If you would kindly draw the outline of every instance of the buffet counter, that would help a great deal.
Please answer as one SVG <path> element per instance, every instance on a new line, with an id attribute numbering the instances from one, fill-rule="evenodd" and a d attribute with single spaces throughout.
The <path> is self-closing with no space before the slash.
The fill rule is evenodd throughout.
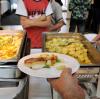
<path id="1" fill-rule="evenodd" d="M 67 43 L 67 47 L 65 43 L 66 42 L 58 44 L 60 46 L 56 46 L 60 48 L 60 49 L 58 50 L 62 52 L 61 47 L 63 50 L 66 46 L 66 49 L 67 49 L 68 44 L 69 45 L 71 45 L 70 51 L 72 47 L 71 43 L 72 44 L 76 44 L 75 43 L 77 40 L 79 45 L 80 44 L 79 40 L 80 41 L 84 44 L 85 44 L 85 52 L 87 52 L 87 51 L 88 49 L 88 53 L 85 53 L 87 54 L 85 55 L 89 54 L 89 59 L 92 59 L 89 61 L 84 60 L 80 61 L 80 65 L 81 65 L 79 70 L 76 75 L 82 85 L 83 84 L 85 87 L 87 92 L 90 96 L 90 97 L 94 96 L 94 94 L 99 98 L 100 98 L 100 94 L 99 96 L 100 90 L 100 53 L 97 51 L 96 50 L 82 35 L 82 37 L 78 34 L 68 34 L 64 33 L 66 34 L 60 33 L 62 34 L 58 33 L 44 33 L 43 36 L 43 47 L 40 49 L 31 49 L 31 53 L 30 50 L 30 42 L 27 38 L 27 33 L 25 38 L 24 40 L 21 53 L 21 57 L 20 58 L 24 57 L 24 56 L 29 54 L 30 53 L 35 54 L 33 53 L 38 53 L 43 51 L 44 52 L 55 52 L 55 51 L 57 52 L 56 48 L 51 49 L 51 44 L 52 44 L 52 47 L 55 44 L 54 41 L 59 42 L 56 40 L 60 40 L 64 39 Z M 18 95 L 16 99 L 25 99 L 29 99 L 27 98 L 28 90 L 28 84 L 29 84 L 28 80 L 29 80 L 27 75 L 23 74 L 21 77 L 16 79 L 17 78 L 12 78 L 12 79 L 10 78 L 6 79 L 6 80 L 2 78 L 0 81 L 1 82 L 5 82 L 5 85 L 1 84 L 3 85 L 0 87 L 9 86 L 11 85 L 7 85 L 10 80 L 11 84 L 12 82 L 15 82 L 15 86 L 20 86 L 20 81 L 25 81 L 25 79 L 27 79 L 27 83 L 25 83 L 25 86 L 23 86 L 23 90 L 24 92 L 24 87 L 26 88 L 25 92 L 23 96 L 23 98 L 21 96 L 23 95 L 21 94 L 19 93 Z M 3 29 L 13 29 L 17 30 L 19 29 L 23 30 L 24 29 L 20 26 L 2 26 Z M 53 89 L 53 94 L 52 92 L 53 97 L 51 98 L 56 99 L 60 99 L 60 97 Z M 6 68 L 11 67 L 12 67 L 10 63 L 10 65 L 6 65 L 6 66 L 3 64 L 4 65 L 0 65 L 2 68 L 3 66 L 8 67 Z M 85 62 L 85 64 L 81 64 L 81 62 Z M 13 68 L 16 68 L 16 64 L 14 64 L 15 67 Z M 69 53 L 68 51 L 70 50 L 67 50 L 65 50 Z M 73 38 L 72 40 L 69 38 Z M 19 96 L 22 98 L 19 98 L 18 96 Z M 68 39 L 67 38 L 67 42 L 66 39 L 67 37 Z M 80 46 L 83 47 L 83 45 Z M 93 64 L 90 63 L 94 62 L 93 63 Z M 19 83 L 19 84 L 17 83 L 18 81 Z M 26 96 L 24 96 L 25 95 L 26 93 Z M 73 39 L 74 39 L 75 39 L 74 41 Z M 49 42 L 53 42 L 51 43 Z M 76 51 L 75 49 L 74 51 Z M 71 54 L 73 54 L 72 52 Z M 63 39 L 60 39 L 61 38 Z M 76 48 L 77 50 L 77 47 Z M 86 49 L 87 47 L 87 50 Z M 92 53 L 93 52 L 95 53 Z M 69 39 L 69 41 L 68 40 Z"/>
<path id="2" fill-rule="evenodd" d="M 100 93 L 99 95 L 100 91 L 100 75 L 98 72 L 98 76 L 93 78 L 94 79 L 89 79 L 89 77 L 88 79 L 89 75 L 83 75 L 85 74 L 81 75 L 83 74 L 77 74 L 77 77 L 81 83 L 81 84 L 85 85 L 86 91 L 86 99 L 89 99 L 89 94 L 92 98 L 92 96 L 96 96 L 96 97 L 100 98 Z M 61 96 L 54 90 L 52 90 L 52 99 L 61 99 Z M 33 54 L 42 52 L 42 49 L 31 49 L 31 53 Z M 92 70 L 92 68 L 86 68 L 82 70 L 84 74 L 84 71 L 88 70 Z M 36 94 L 38 95 L 38 93 L 35 93 Z M 35 91 L 37 92 L 39 90 Z M 82 69 L 81 67 L 80 70 Z M 33 84 L 32 86 L 34 86 Z M 39 88 L 38 86 L 37 88 Z M 99 68 L 98 69 L 99 71 Z"/>
<path id="3" fill-rule="evenodd" d="M 72 56 L 73 57 L 78 60 L 80 64 L 80 68 L 77 72 L 76 75 L 80 82 L 82 86 L 84 86 L 88 95 L 90 96 L 88 97 L 98 96 L 96 97 L 100 98 L 100 94 L 99 96 L 100 90 L 100 79 L 99 81 L 100 77 L 99 78 L 100 74 L 100 52 L 85 38 L 82 34 L 78 33 L 52 33 L 48 32 L 50 33 L 43 33 L 43 46 L 42 51 L 46 52 L 47 51 L 52 52 L 56 52 Z M 53 99 L 61 99 L 60 97 L 54 89 L 53 92 Z"/>

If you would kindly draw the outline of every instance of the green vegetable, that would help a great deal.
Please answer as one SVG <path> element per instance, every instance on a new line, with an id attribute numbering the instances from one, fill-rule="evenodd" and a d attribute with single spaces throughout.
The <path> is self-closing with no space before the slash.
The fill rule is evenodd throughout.
<path id="1" fill-rule="evenodd" d="M 46 65 L 51 66 L 52 65 L 51 60 L 47 60 Z"/>
<path id="2" fill-rule="evenodd" d="M 58 70 L 62 70 L 66 67 L 64 66 L 59 66 L 55 68 Z"/>
<path id="3" fill-rule="evenodd" d="M 57 59 L 57 62 L 61 62 L 61 60 L 59 59 Z"/>
<path id="4" fill-rule="evenodd" d="M 50 66 L 48 65 L 46 65 L 42 68 L 50 68 Z"/>

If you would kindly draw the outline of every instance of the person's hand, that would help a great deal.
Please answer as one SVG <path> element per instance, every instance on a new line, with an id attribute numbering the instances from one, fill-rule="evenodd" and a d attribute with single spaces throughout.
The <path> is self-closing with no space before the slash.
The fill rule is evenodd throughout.
<path id="1" fill-rule="evenodd" d="M 46 15 L 44 14 L 40 16 L 39 19 L 39 20 L 43 21 L 47 19 Z"/>
<path id="2" fill-rule="evenodd" d="M 70 69 L 65 69 L 62 73 L 60 78 L 56 79 L 48 79 L 48 80 L 51 85 L 63 98 L 64 99 L 85 99 L 84 90 L 78 85 L 78 81 L 76 77 L 74 76 L 72 76 L 71 71 Z"/>
<path id="3" fill-rule="evenodd" d="M 54 25 L 52 23 L 48 28 L 49 31 L 53 31 L 54 29 Z"/>
<path id="4" fill-rule="evenodd" d="M 100 46 L 100 34 L 98 34 L 93 40 L 94 43 L 95 41 L 95 44 Z"/>
<path id="5" fill-rule="evenodd" d="M 48 28 L 49 31 L 60 31 L 61 28 L 57 27 L 57 25 L 55 25 L 51 24 Z"/>
<path id="6" fill-rule="evenodd" d="M 20 20 L 22 27 L 23 25 L 23 29 L 24 28 L 30 27 L 30 24 L 32 21 L 26 17 L 21 17 L 21 22 Z"/>
<path id="7" fill-rule="evenodd" d="M 20 21 L 22 26 L 24 27 L 22 28 L 26 28 L 31 27 L 37 25 L 35 23 L 37 22 L 44 21 L 48 18 L 44 15 L 40 16 L 37 17 L 32 19 L 31 17 L 23 17 L 19 18 L 22 20 Z M 34 24 L 33 25 L 33 23 L 34 23 Z"/>
<path id="8" fill-rule="evenodd" d="M 39 18 L 31 19 L 27 17 L 21 17 L 21 26 L 22 24 L 23 28 L 27 28 L 32 26 L 33 22 L 34 24 L 35 22 L 41 20 Z"/>

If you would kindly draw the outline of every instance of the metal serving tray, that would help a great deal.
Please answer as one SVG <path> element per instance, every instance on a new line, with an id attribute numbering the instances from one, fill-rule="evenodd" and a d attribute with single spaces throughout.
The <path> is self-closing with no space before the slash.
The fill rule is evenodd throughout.
<path id="1" fill-rule="evenodd" d="M 0 35 L 10 35 L 14 36 L 18 33 L 21 33 L 22 38 L 21 39 L 20 46 L 19 46 L 16 54 L 15 57 L 14 57 L 10 59 L 6 59 L 0 60 L 0 63 L 1 65 L 9 62 L 16 62 L 20 59 L 21 55 L 21 53 L 23 45 L 25 38 L 26 32 L 25 32 L 21 30 L 0 30 Z"/>
<path id="2" fill-rule="evenodd" d="M 93 67 L 100 67 L 100 52 L 98 51 L 97 50 L 83 35 L 78 33 L 60 33 L 50 32 L 52 33 L 48 32 L 44 32 L 46 33 L 43 33 L 43 39 L 42 46 L 43 44 L 42 49 L 43 52 L 47 52 L 50 50 L 46 49 L 46 41 L 51 40 L 53 38 L 67 38 L 65 39 L 70 38 L 74 38 L 79 40 L 83 43 L 85 47 L 88 51 L 88 56 L 89 58 L 92 62 L 92 64 L 81 64 L 80 62 L 82 68 L 83 67 L 90 67 L 88 68 Z"/>
<path id="3" fill-rule="evenodd" d="M 17 66 L 18 59 L 14 61 L 12 60 L 8 61 L 2 64 L 0 64 L 0 79 L 14 79 L 17 78 L 15 79 L 21 78 L 26 75 L 20 71 Z M 28 54 L 29 54 L 30 49 L 30 45 L 29 47 L 30 43 L 28 39 L 26 34 L 25 37 L 22 45 L 23 45 L 20 51 L 20 55 L 19 59 L 23 57 Z"/>

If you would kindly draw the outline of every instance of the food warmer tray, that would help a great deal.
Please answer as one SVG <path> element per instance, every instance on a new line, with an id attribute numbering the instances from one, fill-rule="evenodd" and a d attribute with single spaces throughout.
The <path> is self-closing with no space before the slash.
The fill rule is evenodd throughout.
<path id="1" fill-rule="evenodd" d="M 18 54 L 18 58 L 16 59 L 12 59 L 9 61 L 5 60 L 7 61 L 2 64 L 0 64 L 0 79 L 16 79 L 20 78 L 20 79 L 24 77 L 26 75 L 20 71 L 17 66 L 18 60 L 23 57 L 29 54 L 30 54 L 30 41 L 27 37 L 27 33 L 24 33 L 24 36 L 21 44 L 19 53 Z"/>
<path id="2" fill-rule="evenodd" d="M 81 41 L 84 45 L 85 47 L 88 51 L 88 55 L 90 59 L 93 63 L 91 64 L 81 64 L 80 62 L 81 68 L 87 67 L 91 68 L 96 67 L 94 68 L 99 67 L 100 67 L 100 52 L 86 39 L 82 34 L 76 33 L 60 33 L 50 32 L 47 32 L 43 33 L 43 39 L 42 43 L 43 47 L 42 45 L 42 50 L 43 52 L 47 52 L 50 50 L 46 49 L 46 41 L 47 41 L 53 38 L 67 38 L 65 39 L 69 38 L 73 38 L 81 40 Z"/>
<path id="3" fill-rule="evenodd" d="M 21 33 L 22 37 L 19 48 L 18 48 L 16 56 L 10 59 L 6 59 L 0 60 L 0 65 L 13 64 L 15 65 L 21 57 L 22 52 L 24 44 L 26 37 L 26 32 L 21 30 L 0 30 L 0 35 L 10 35 L 14 36 L 18 33 Z"/>

